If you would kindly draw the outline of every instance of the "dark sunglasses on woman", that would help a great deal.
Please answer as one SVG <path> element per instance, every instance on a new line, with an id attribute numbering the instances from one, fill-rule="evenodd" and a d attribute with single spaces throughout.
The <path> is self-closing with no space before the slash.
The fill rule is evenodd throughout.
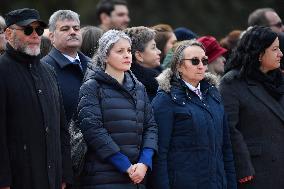
<path id="1" fill-rule="evenodd" d="M 201 61 L 204 66 L 208 65 L 208 58 L 204 58 L 200 60 L 201 59 L 195 58 L 191 58 L 193 59 L 182 59 L 185 60 L 190 60 L 192 65 L 199 65 L 199 64 Z"/>

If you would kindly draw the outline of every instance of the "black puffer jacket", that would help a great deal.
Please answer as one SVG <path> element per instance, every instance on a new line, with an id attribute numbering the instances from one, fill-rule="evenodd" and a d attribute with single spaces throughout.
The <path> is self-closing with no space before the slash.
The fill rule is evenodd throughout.
<path id="1" fill-rule="evenodd" d="M 86 161 L 81 182 L 83 188 L 92 185 L 105 184 L 132 183 L 127 174 L 120 173 L 107 159 L 119 151 L 128 157 L 132 164 L 138 163 L 140 153 L 145 147 L 157 150 L 157 127 L 153 115 L 152 109 L 150 104 L 144 87 L 134 76 L 131 72 L 125 72 L 124 84 L 120 85 L 117 81 L 100 69 L 88 69 L 84 83 L 81 88 L 79 94 L 78 117 L 80 127 L 88 146 Z"/>

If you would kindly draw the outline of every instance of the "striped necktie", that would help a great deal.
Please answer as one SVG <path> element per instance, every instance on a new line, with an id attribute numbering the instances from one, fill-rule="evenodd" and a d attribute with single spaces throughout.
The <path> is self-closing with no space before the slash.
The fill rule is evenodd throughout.
<path id="1" fill-rule="evenodd" d="M 197 88 L 193 90 L 199 97 L 201 100 L 202 98 L 202 94 L 200 90 L 200 89 Z"/>

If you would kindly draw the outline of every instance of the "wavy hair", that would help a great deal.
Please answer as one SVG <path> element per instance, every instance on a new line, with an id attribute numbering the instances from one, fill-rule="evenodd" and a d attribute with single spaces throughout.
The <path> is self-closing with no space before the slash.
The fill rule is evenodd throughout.
<path id="1" fill-rule="evenodd" d="M 261 54 L 265 52 L 265 51 L 275 40 L 278 36 L 277 34 L 268 27 L 260 26 L 255 26 L 250 29 L 250 30 L 246 32 L 240 40 L 238 44 L 236 49 L 233 52 L 227 63 L 226 67 L 225 72 L 227 72 L 233 69 L 239 69 L 240 71 L 240 77 L 245 78 L 260 67 L 260 63 L 259 58 Z"/>

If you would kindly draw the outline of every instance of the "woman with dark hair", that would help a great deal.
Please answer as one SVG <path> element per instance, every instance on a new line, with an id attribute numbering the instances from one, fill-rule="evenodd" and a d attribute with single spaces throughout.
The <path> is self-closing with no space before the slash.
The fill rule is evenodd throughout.
<path id="1" fill-rule="evenodd" d="M 153 168 L 152 183 L 155 189 L 235 189 L 236 185 L 234 164 L 228 128 L 226 122 L 224 110 L 220 94 L 215 86 L 215 83 L 209 73 L 205 77 L 205 72 L 207 68 L 208 58 L 205 54 L 205 50 L 201 43 L 195 40 L 179 42 L 174 52 L 171 66 L 158 76 L 159 87 L 160 89 L 152 102 L 159 135 L 158 140 L 158 155 Z"/>
<path id="2" fill-rule="evenodd" d="M 158 89 L 158 84 L 155 78 L 161 73 L 161 72 L 154 68 L 160 66 L 160 57 L 161 51 L 157 48 L 156 44 L 155 39 L 156 34 L 154 30 L 143 26 L 136 27 L 128 28 L 123 31 L 128 35 L 129 35 L 132 41 L 132 59 L 133 61 L 131 66 L 131 70 L 137 78 L 145 87 L 150 100 L 151 101 L 156 94 Z"/>
<path id="3" fill-rule="evenodd" d="M 231 131 L 231 138 L 235 160 L 236 171 L 240 189 L 251 189 L 284 188 L 284 127 L 284 80 L 280 70 L 280 61 L 283 55 L 279 48 L 279 42 L 277 34 L 267 27 L 255 26 L 244 34 L 228 62 L 229 69 L 221 81 L 220 87 L 221 93 L 224 99 L 225 109 L 228 115 L 228 121 Z"/>
<path id="4" fill-rule="evenodd" d="M 154 118 L 152 108 L 150 104 L 144 87 L 129 70 L 132 62 L 131 45 L 131 40 L 124 32 L 115 30 L 109 30 L 99 39 L 99 45 L 95 61 L 96 67 L 90 67 L 86 73 L 85 80 L 81 88 L 80 87 L 78 110 L 78 122 L 87 145 L 88 149 L 85 159 L 86 159 L 80 181 L 82 189 L 145 189 L 145 175 L 148 169 L 152 168 L 152 157 L 157 149 L 157 127 Z"/>

